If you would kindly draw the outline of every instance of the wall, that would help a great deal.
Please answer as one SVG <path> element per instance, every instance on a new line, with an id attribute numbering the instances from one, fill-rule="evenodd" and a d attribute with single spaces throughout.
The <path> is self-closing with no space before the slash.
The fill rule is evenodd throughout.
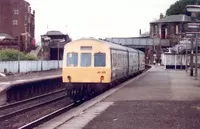
<path id="1" fill-rule="evenodd" d="M 18 72 L 23 73 L 32 72 L 43 71 L 55 69 L 58 69 L 58 61 L 54 60 L 50 61 L 18 61 L 20 62 L 16 61 L 1 61 L 0 64 L 0 72 L 4 72 L 4 69 L 8 70 L 7 71 L 7 72 L 18 73 Z M 59 68 L 62 68 L 62 61 L 59 61 Z"/>
<path id="2" fill-rule="evenodd" d="M 0 33 L 6 33 L 10 35 L 12 35 L 12 14 L 11 3 L 7 0 L 1 0 L 0 5 Z"/>

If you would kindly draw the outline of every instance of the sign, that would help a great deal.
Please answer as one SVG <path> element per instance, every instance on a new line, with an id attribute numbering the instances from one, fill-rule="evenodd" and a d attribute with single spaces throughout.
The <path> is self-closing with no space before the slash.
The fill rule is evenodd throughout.
<path id="1" fill-rule="evenodd" d="M 187 5 L 186 8 L 188 12 L 200 12 L 200 6 L 198 5 Z"/>
<path id="2" fill-rule="evenodd" d="M 200 32 L 186 32 L 186 36 L 188 34 L 200 34 Z"/>
<path id="3" fill-rule="evenodd" d="M 181 40 L 180 43 L 183 44 L 187 44 L 192 42 L 188 40 L 187 40 Z"/>
<path id="4" fill-rule="evenodd" d="M 188 25 L 188 28 L 195 29 L 199 28 L 199 26 L 195 25 Z"/>
<path id="5" fill-rule="evenodd" d="M 200 26 L 200 23 L 188 23 L 188 26 Z"/>

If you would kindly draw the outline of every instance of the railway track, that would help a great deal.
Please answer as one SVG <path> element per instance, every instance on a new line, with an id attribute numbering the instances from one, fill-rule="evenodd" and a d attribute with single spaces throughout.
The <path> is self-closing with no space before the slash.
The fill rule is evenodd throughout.
<path id="1" fill-rule="evenodd" d="M 60 109 L 45 116 L 38 119 L 23 126 L 17 129 L 28 129 L 36 127 L 45 122 L 46 122 L 51 119 L 56 117 L 57 116 L 58 116 L 67 111 L 73 108 L 75 105 L 76 104 L 72 103 Z"/>
<path id="2" fill-rule="evenodd" d="M 22 101 L 6 105 L 0 107 L 0 128 L 6 129 L 7 128 L 17 128 L 22 126 L 23 125 L 28 123 L 34 120 L 28 120 L 32 118 L 32 116 L 28 114 L 36 114 L 30 112 L 38 112 L 38 117 L 44 116 L 43 115 L 42 113 L 43 109 L 45 113 L 45 109 L 48 110 L 48 106 L 52 110 L 45 114 L 49 114 L 49 112 L 52 112 L 58 109 L 58 107 L 56 107 L 60 102 L 61 104 L 61 106 L 59 108 L 70 104 L 66 104 L 71 102 L 69 101 L 71 100 L 67 99 L 67 98 L 66 90 L 63 89 L 61 90 L 43 95 L 37 97 Z M 40 116 L 40 114 L 39 112 L 42 112 Z M 15 125 L 15 122 L 16 123 L 18 124 Z M 14 123 L 15 126 L 13 126 Z M 55 106 L 55 110 L 54 108 Z M 28 119 L 27 117 L 28 115 Z M 36 119 L 35 117 L 34 119 Z"/>
<path id="3" fill-rule="evenodd" d="M 42 98 L 52 95 L 62 92 L 65 92 L 65 89 L 60 89 L 62 90 L 59 90 L 52 92 L 42 95 L 28 99 L 25 100 L 12 103 L 1 106 L 0 107 L 0 111 L 5 110 L 3 109 L 13 108 L 13 107 L 21 105 L 32 101 L 37 100 L 41 98 Z"/>

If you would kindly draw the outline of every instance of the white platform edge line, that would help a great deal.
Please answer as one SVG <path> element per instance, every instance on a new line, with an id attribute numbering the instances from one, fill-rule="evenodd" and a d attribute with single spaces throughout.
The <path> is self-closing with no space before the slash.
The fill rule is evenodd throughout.
<path id="1" fill-rule="evenodd" d="M 85 127 L 88 123 L 99 115 L 112 105 L 115 103 L 113 102 L 101 102 L 99 103 L 98 103 L 93 106 L 92 107 L 87 109 L 86 111 L 70 120 L 65 123 L 60 127 L 57 127 L 63 129 L 67 128 L 74 129 L 81 129 Z M 77 124 L 74 124 L 75 123 Z"/>

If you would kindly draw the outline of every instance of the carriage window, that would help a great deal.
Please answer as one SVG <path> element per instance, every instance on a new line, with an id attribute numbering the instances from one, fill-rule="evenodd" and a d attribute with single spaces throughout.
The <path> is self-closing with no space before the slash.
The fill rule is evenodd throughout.
<path id="1" fill-rule="evenodd" d="M 76 67 L 78 64 L 78 54 L 76 53 L 67 53 L 67 66 L 69 66 Z"/>
<path id="2" fill-rule="evenodd" d="M 83 67 L 87 67 L 91 66 L 91 53 L 81 53 L 81 66 Z"/>
<path id="3" fill-rule="evenodd" d="M 94 56 L 94 66 L 97 67 L 105 67 L 106 65 L 106 54 L 104 53 L 95 53 Z"/>

